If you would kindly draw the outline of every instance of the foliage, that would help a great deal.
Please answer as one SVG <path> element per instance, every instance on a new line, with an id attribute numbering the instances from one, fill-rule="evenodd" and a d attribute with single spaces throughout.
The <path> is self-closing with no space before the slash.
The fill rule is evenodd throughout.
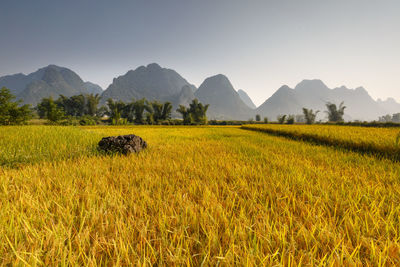
<path id="1" fill-rule="evenodd" d="M 86 105 L 87 107 L 86 114 L 93 117 L 94 116 L 96 116 L 98 112 L 98 106 L 101 98 L 99 94 L 94 95 L 92 94 L 88 94 L 90 95 L 86 95 Z"/>
<path id="2" fill-rule="evenodd" d="M 277 118 L 279 124 L 284 124 L 286 120 L 287 115 L 279 115 Z"/>
<path id="3" fill-rule="evenodd" d="M 146 105 L 145 109 L 147 110 L 148 114 L 146 117 L 147 122 L 150 124 L 157 123 L 157 124 L 161 122 L 167 120 L 171 118 L 172 109 L 172 105 L 170 102 L 160 103 L 159 101 L 155 101 L 153 102 L 147 102 Z"/>
<path id="4" fill-rule="evenodd" d="M 41 102 L 38 104 L 36 108 L 41 119 L 42 118 L 46 119 L 49 121 L 53 123 L 55 123 L 61 120 L 65 117 L 65 113 L 64 112 L 56 103 L 53 99 L 51 95 L 49 98 L 43 98 Z"/>
<path id="5" fill-rule="evenodd" d="M 178 114 L 179 113 L 182 115 L 184 124 L 186 125 L 197 124 L 202 125 L 207 124 L 207 120 L 206 113 L 208 109 L 209 105 L 204 105 L 201 103 L 196 99 L 195 99 L 190 103 L 189 108 L 188 108 L 182 105 L 181 104 L 177 110 Z"/>
<path id="6" fill-rule="evenodd" d="M 316 117 L 319 112 L 319 111 L 314 112 L 312 109 L 303 108 L 303 113 L 307 124 L 314 124 L 316 119 Z"/>
<path id="7" fill-rule="evenodd" d="M 32 117 L 32 113 L 29 105 L 25 105 L 19 106 L 21 103 L 21 101 L 12 101 L 16 98 L 11 93 L 9 89 L 4 86 L 0 91 L 0 125 L 11 125 L 24 124 Z"/>
<path id="8" fill-rule="evenodd" d="M 255 117 L 255 119 L 257 122 L 261 121 L 261 117 L 258 113 Z"/>
<path id="9" fill-rule="evenodd" d="M 107 100 L 107 104 L 110 112 L 109 111 L 109 115 L 113 125 L 120 124 L 122 116 L 121 115 L 126 105 L 125 104 L 123 101 L 115 101 L 111 98 Z"/>
<path id="10" fill-rule="evenodd" d="M 345 105 L 344 107 L 344 102 L 341 102 L 338 108 L 336 105 L 330 102 L 327 102 L 326 104 L 327 110 L 326 112 L 328 116 L 328 120 L 331 122 L 341 122 L 343 121 L 344 111 L 346 107 Z"/>
<path id="11" fill-rule="evenodd" d="M 290 115 L 287 117 L 286 124 L 294 124 L 295 120 L 295 117 L 292 115 Z"/>
<path id="12" fill-rule="evenodd" d="M 146 104 L 146 99 L 143 98 L 143 99 L 135 101 L 133 105 L 134 112 L 135 118 L 135 123 L 139 124 L 143 124 L 144 122 L 144 112 L 148 107 Z"/>
<path id="13" fill-rule="evenodd" d="M 264 122 L 266 125 L 269 121 L 268 122 L 268 117 L 264 117 Z"/>

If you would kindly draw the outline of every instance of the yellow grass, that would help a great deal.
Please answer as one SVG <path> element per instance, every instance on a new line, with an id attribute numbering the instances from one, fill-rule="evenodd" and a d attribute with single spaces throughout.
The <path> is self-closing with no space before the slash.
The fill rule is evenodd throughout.
<path id="1" fill-rule="evenodd" d="M 270 124 L 263 124 L 261 125 L 246 125 L 242 126 L 243 129 L 252 130 L 290 137 L 297 139 L 312 141 L 318 143 L 356 150 L 358 151 L 371 153 L 397 160 L 400 160 L 400 147 L 397 143 L 396 139 L 400 132 L 400 128 L 381 128 L 367 127 L 347 126 L 325 125 L 292 125 Z"/>
<path id="2" fill-rule="evenodd" d="M 1 149 L 6 152 L 8 147 L 15 149 L 14 137 L 23 140 L 26 135 L 35 144 L 20 148 L 26 152 L 51 151 L 40 159 L 19 161 L 18 168 L 10 168 L 12 159 L 8 157 L 8 166 L 0 171 L 0 260 L 2 264 L 61 265 L 201 265 L 280 265 L 399 265 L 400 166 L 391 161 L 285 139 L 234 127 L 89 127 L 85 128 L 30 126 L 12 128 L 17 136 L 5 134 L 10 128 L 0 128 L 2 138 Z M 107 156 L 96 153 L 93 145 L 103 136 L 128 133 L 140 134 L 149 144 L 148 149 L 139 155 L 121 156 Z M 47 136 L 53 136 L 53 132 L 72 141 L 82 138 L 81 147 L 76 144 L 57 150 L 55 141 L 42 144 Z M 69 152 L 81 150 L 80 156 Z M 44 135 L 38 136 L 35 131 L 42 131 Z"/>

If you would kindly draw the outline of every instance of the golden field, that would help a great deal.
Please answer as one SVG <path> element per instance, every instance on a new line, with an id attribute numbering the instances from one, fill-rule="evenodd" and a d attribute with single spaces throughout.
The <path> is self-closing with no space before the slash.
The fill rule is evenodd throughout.
<path id="1" fill-rule="evenodd" d="M 383 266 L 400 264 L 400 165 L 392 160 L 324 146 L 320 146 L 234 127 L 187 127 L 157 126 L 91 127 L 19 126 L 0 128 L 0 260 L 1 264 L 26 265 L 218 265 L 286 265 L 290 266 L 311 265 L 358 265 Z M 96 151 L 96 143 L 104 136 L 134 133 L 148 141 L 149 148 L 135 156 L 104 155 Z M 343 127 L 339 130 L 350 136 L 359 130 L 369 134 L 369 142 L 388 146 L 390 137 L 387 129 Z"/>
<path id="2" fill-rule="evenodd" d="M 400 146 L 396 144 L 397 135 L 400 133 L 400 128 L 396 127 L 390 128 L 362 127 L 352 126 L 322 125 L 294 125 L 272 124 L 262 124 L 260 125 L 246 125 L 242 126 L 243 129 L 252 130 L 288 137 L 301 140 L 348 149 L 352 149 L 357 151 L 370 153 L 376 156 L 381 156 L 396 160 L 400 160 Z"/>

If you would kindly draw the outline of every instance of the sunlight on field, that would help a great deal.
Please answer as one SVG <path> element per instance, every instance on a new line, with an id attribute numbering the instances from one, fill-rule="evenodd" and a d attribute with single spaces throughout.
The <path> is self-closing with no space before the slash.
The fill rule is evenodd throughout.
<path id="1" fill-rule="evenodd" d="M 395 143 L 397 143 L 396 139 L 400 132 L 400 129 L 396 127 L 390 128 L 359 127 L 353 126 L 321 125 L 292 125 L 270 124 L 264 124 L 262 125 L 246 125 L 242 126 L 243 129 L 252 130 L 290 137 L 297 139 L 302 139 L 324 144 L 345 148 L 357 150 L 363 152 L 368 152 L 378 154 L 396 160 L 400 160 L 400 146 Z"/>
<path id="2" fill-rule="evenodd" d="M 0 127 L 0 141 L 1 159 L 4 166 L 0 173 L 0 259 L 2 264 L 105 265 L 157 264 L 162 265 L 238 264 L 245 265 L 349 264 L 396 265 L 400 260 L 400 204 L 400 166 L 392 161 L 295 141 L 234 127 L 69 127 L 28 126 L 30 127 Z M 103 136 L 136 133 L 148 142 L 149 148 L 137 155 L 123 156 L 105 156 L 96 152 L 95 145 Z M 379 129 L 380 136 L 387 136 L 386 129 Z M 352 128 L 343 126 L 342 131 Z"/>

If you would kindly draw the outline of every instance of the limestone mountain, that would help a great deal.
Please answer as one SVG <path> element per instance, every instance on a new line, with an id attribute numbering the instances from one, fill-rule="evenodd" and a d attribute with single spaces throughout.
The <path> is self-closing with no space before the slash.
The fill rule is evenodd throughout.
<path id="1" fill-rule="evenodd" d="M 54 65 L 50 65 L 27 75 L 23 74 L 8 75 L 0 78 L 0 87 L 4 86 L 10 89 L 13 94 L 17 96 L 17 99 L 21 99 L 25 103 L 35 105 L 43 98 L 51 96 L 56 98 L 61 94 L 67 96 L 90 93 L 91 91 L 87 89 L 88 85 L 84 83 L 82 79 L 74 72 L 72 70 Z"/>
<path id="2" fill-rule="evenodd" d="M 242 100 L 246 105 L 252 109 L 256 109 L 256 106 L 248 95 L 244 90 L 240 89 L 239 88 L 238 93 L 239 95 Z"/>
<path id="3" fill-rule="evenodd" d="M 179 95 L 181 93 L 182 87 L 187 86 L 191 88 L 192 92 L 196 89 L 194 85 L 192 85 L 175 71 L 171 69 L 163 68 L 155 63 L 153 63 L 146 66 L 141 66 L 134 70 L 130 70 L 124 75 L 115 78 L 110 86 L 103 92 L 102 97 L 103 102 L 110 98 L 115 100 L 130 101 L 132 98 L 137 99 L 145 98 L 148 100 L 169 101 L 173 102 Z"/>
<path id="4" fill-rule="evenodd" d="M 239 95 L 235 90 L 230 82 L 226 76 L 221 74 L 207 78 L 205 81 L 204 81 L 195 93 L 195 97 L 199 99 L 202 103 L 210 105 L 208 110 L 207 115 L 210 119 L 227 119 L 246 120 L 253 116 L 253 110 L 246 105 L 242 100 Z"/>
<path id="5" fill-rule="evenodd" d="M 89 82 L 85 82 L 85 86 L 87 91 L 88 91 L 89 94 L 95 94 L 93 95 L 97 94 L 101 95 L 103 93 L 103 89 L 99 85 Z"/>
<path id="6" fill-rule="evenodd" d="M 326 110 L 325 104 L 328 102 L 336 103 L 338 105 L 343 101 L 346 107 L 345 112 L 345 120 L 376 120 L 379 116 L 393 112 L 394 108 L 390 109 L 389 106 L 374 100 L 362 86 L 355 89 L 349 89 L 344 86 L 336 88 L 330 89 L 320 80 L 302 80 L 293 90 L 287 86 L 283 86 L 262 104 L 257 109 L 257 113 L 270 118 L 270 120 L 275 120 L 278 115 L 283 114 L 302 114 L 302 108 L 304 107 L 322 111 Z M 323 119 L 327 116 L 323 112 L 319 112 L 318 119 Z"/>

